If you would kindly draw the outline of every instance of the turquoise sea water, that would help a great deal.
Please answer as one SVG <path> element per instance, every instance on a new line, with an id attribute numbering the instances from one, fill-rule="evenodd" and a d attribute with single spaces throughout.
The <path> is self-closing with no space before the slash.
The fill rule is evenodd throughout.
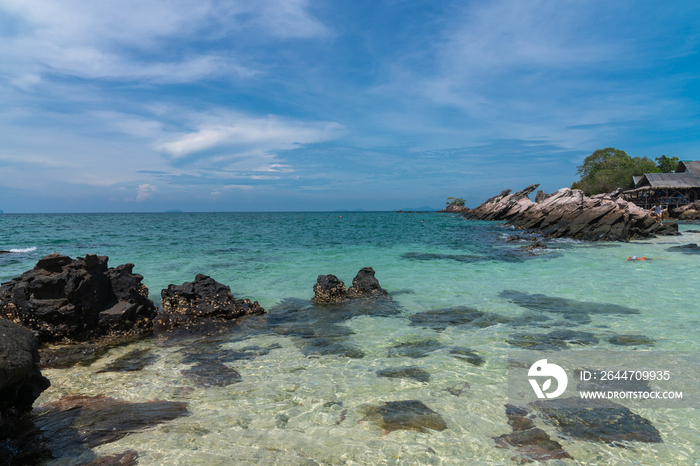
<path id="1" fill-rule="evenodd" d="M 230 331 L 213 339 L 165 343 L 156 337 L 115 349 L 91 366 L 43 372 L 53 383 L 36 405 L 70 394 L 103 395 L 132 401 L 187 400 L 190 415 L 97 448 L 96 454 L 114 454 L 131 448 L 140 452 L 139 464 L 327 464 L 332 465 L 513 464 L 514 450 L 496 448 L 493 438 L 510 432 L 504 407 L 508 400 L 508 362 L 513 334 L 541 335 L 562 328 L 592 333 L 599 341 L 587 350 L 700 353 L 700 289 L 697 285 L 699 256 L 668 249 L 698 241 L 700 226 L 681 225 L 682 236 L 623 243 L 587 243 L 565 240 L 548 242 L 548 248 L 533 256 L 517 248 L 525 243 L 505 241 L 507 235 L 522 234 L 495 222 L 467 221 L 453 214 L 341 213 L 213 213 L 0 215 L 0 249 L 18 251 L 0 256 L 0 281 L 4 282 L 34 266 L 39 258 L 54 251 L 73 257 L 94 254 L 109 256 L 110 266 L 133 262 L 155 302 L 168 283 L 180 284 L 202 273 L 230 286 L 236 298 L 251 298 L 273 313 L 290 306 L 308 306 L 318 274 L 335 274 L 349 286 L 360 267 L 372 266 L 379 281 L 396 302 L 390 315 L 377 316 L 369 312 L 331 324 L 332 331 L 342 335 L 342 345 L 359 351 L 362 357 L 311 351 L 300 338 L 290 334 Z M 576 459 L 554 461 L 548 464 L 700 464 L 700 415 L 695 408 L 659 409 L 641 407 L 635 411 L 658 428 L 664 443 L 632 443 L 623 447 L 571 438 L 540 418 L 535 422 Z M 270 349 L 267 355 L 226 363 L 241 375 L 240 382 L 222 386 L 200 386 L 182 374 L 194 364 L 183 355 L 197 345 L 223 352 L 254 346 Z M 398 400 L 419 400 L 445 418 L 446 430 L 422 432 L 400 430 L 388 433 L 367 419 L 363 406 Z M 487 326 L 448 326 L 444 330 L 410 324 L 412 314 L 464 306 L 518 321 Z M 160 358 L 136 372 L 97 372 L 133 349 L 148 349 Z M 417 366 L 431 374 L 429 381 L 377 377 L 377 370 L 399 366 Z M 394 346 L 429 339 L 437 343 L 423 358 L 391 357 Z M 607 340 L 619 334 L 643 335 L 654 340 L 654 346 L 618 347 Z M 485 361 L 479 367 L 449 353 L 451 348 L 470 349 Z M 643 262 L 625 261 L 631 254 L 654 259 Z M 609 312 L 610 305 L 623 306 L 632 313 Z M 54 464 L 79 464 L 79 460 L 65 458 Z M 459 397 L 446 389 L 463 386 Z M 694 380 L 698 374 L 677 374 Z"/>

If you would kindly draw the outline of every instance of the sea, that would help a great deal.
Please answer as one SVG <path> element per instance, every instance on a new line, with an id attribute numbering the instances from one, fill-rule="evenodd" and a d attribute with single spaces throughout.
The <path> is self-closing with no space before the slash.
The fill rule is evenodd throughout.
<path id="1" fill-rule="evenodd" d="M 291 212 L 259 213 L 0 214 L 0 249 L 13 251 L 0 256 L 0 282 L 8 281 L 33 267 L 40 258 L 54 252 L 77 258 L 91 253 L 109 257 L 109 266 L 132 263 L 158 306 L 161 290 L 205 274 L 229 286 L 235 297 L 258 301 L 269 316 L 188 335 L 158 335 L 114 348 L 93 364 L 42 371 L 52 384 L 35 403 L 36 407 L 68 395 L 103 396 L 134 402 L 163 400 L 187 402 L 188 415 L 138 431 L 80 454 L 48 460 L 49 465 L 84 464 L 88 459 L 135 449 L 139 465 L 505 465 L 529 461 L 526 451 L 494 440 L 514 431 L 505 416 L 518 355 L 524 352 L 553 363 L 562 354 L 583 351 L 610 357 L 608 368 L 618 369 L 616 355 L 695 359 L 700 353 L 700 293 L 697 249 L 685 246 L 700 241 L 700 224 L 679 224 L 682 235 L 616 243 L 545 239 L 546 248 L 527 251 L 531 235 L 496 222 L 466 220 L 456 214 L 375 212 Z M 693 391 L 698 373 L 670 364 L 671 378 L 685 389 L 683 403 L 663 407 L 614 400 L 630 409 L 636 422 L 652 424 L 662 441 L 606 441 L 567 428 L 566 420 L 550 418 L 527 406 L 533 422 L 573 458 L 548 460 L 549 465 L 700 465 L 700 392 Z M 369 266 L 391 299 L 325 307 L 311 304 L 318 275 L 334 274 L 349 287 L 358 270 Z M 414 426 L 414 412 L 400 412 L 414 400 L 444 422 L 440 428 Z M 152 355 L 138 370 L 105 370 L 136 350 Z M 586 341 L 552 340 L 552 332 L 583 332 Z M 207 371 L 198 358 L 223 361 Z M 478 312 L 474 323 L 458 317 Z"/>

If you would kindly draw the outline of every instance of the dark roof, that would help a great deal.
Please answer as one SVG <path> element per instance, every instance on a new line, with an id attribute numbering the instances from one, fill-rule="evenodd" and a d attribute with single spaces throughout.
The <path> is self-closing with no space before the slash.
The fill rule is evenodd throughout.
<path id="1" fill-rule="evenodd" d="M 688 188 L 700 188 L 700 178 L 689 172 L 684 172 L 680 173 L 650 173 L 644 174 L 643 178 L 637 183 L 637 189 L 647 188 L 645 189 L 659 189 Z"/>
<path id="2" fill-rule="evenodd" d="M 700 161 L 680 161 L 677 166 L 676 173 L 680 173 L 689 172 L 698 177 L 700 177 Z"/>

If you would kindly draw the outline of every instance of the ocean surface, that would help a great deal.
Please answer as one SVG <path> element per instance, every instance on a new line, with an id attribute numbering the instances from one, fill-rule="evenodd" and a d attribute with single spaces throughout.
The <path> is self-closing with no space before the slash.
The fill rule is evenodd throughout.
<path id="1" fill-rule="evenodd" d="M 259 301 L 271 317 L 213 333 L 174 338 L 158 336 L 115 349 L 91 365 L 42 371 L 53 383 L 34 406 L 70 395 L 103 395 L 127 401 L 170 400 L 187 402 L 189 415 L 93 448 L 96 455 L 109 455 L 131 449 L 139 452 L 139 465 L 275 465 L 483 465 L 518 464 L 516 448 L 498 448 L 493 438 L 512 432 L 507 418 L 509 359 L 524 335 L 531 340 L 560 329 L 591 333 L 596 343 L 555 349 L 562 351 L 616 351 L 700 354 L 700 317 L 699 254 L 673 247 L 700 241 L 700 225 L 680 225 L 683 235 L 623 243 L 587 243 L 570 240 L 545 241 L 548 247 L 533 254 L 518 248 L 531 243 L 505 240 L 521 233 L 496 222 L 468 221 L 451 214 L 344 212 L 340 213 L 203 213 L 0 215 L 0 249 L 14 251 L 0 256 L 0 283 L 31 269 L 41 257 L 55 252 L 75 257 L 87 254 L 107 255 L 111 266 L 132 262 L 157 304 L 163 287 L 190 281 L 200 272 L 230 286 L 235 297 Z M 689 408 L 633 408 L 660 432 L 662 443 L 632 442 L 614 445 L 571 436 L 540 415 L 533 421 L 575 459 L 550 460 L 547 464 L 700 465 L 700 412 L 696 394 L 686 392 Z M 361 267 L 371 267 L 392 301 L 329 309 L 310 306 L 317 275 L 334 274 L 348 285 Z M 418 400 L 444 419 L 445 429 L 395 430 L 377 421 L 371 407 L 402 400 Z M 466 308 L 482 311 L 489 318 L 481 325 L 443 323 L 435 311 Z M 134 371 L 102 371 L 119 358 L 137 349 L 154 355 L 142 369 Z M 218 357 L 241 378 L 193 370 L 201 360 Z M 378 370 L 413 366 L 414 378 L 378 377 Z M 647 336 L 647 344 L 623 347 L 610 342 L 617 335 Z M 68 457 L 48 462 L 57 465 L 81 464 L 82 459 Z M 676 379 L 697 379 L 698 373 L 675 373 Z M 625 261 L 630 256 L 646 256 L 647 262 Z"/>

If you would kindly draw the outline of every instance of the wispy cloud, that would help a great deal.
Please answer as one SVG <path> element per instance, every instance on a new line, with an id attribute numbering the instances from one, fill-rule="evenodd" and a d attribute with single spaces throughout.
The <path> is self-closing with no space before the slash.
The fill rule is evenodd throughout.
<path id="1" fill-rule="evenodd" d="M 12 18 L 16 24 L 13 33 L 5 36 L 0 44 L 0 71 L 16 85 L 25 88 L 40 83 L 42 75 L 68 75 L 91 79 L 112 79 L 163 82 L 190 82 L 209 77 L 232 77 L 247 78 L 257 74 L 255 64 L 247 65 L 245 55 L 217 47 L 218 42 L 232 35 L 243 33 L 259 37 L 306 38 L 328 35 L 328 29 L 307 12 L 307 0 L 262 0 L 257 2 L 204 0 L 91 2 L 76 0 L 0 0 L 0 13 Z M 198 46 L 193 46 L 187 41 L 196 38 Z"/>
<path id="2" fill-rule="evenodd" d="M 289 167 L 275 162 L 275 152 L 297 148 L 303 145 L 330 140 L 341 135 L 344 130 L 340 124 L 332 122 L 308 122 L 277 117 L 272 115 L 262 118 L 227 112 L 219 115 L 194 115 L 193 118 L 199 120 L 193 131 L 169 136 L 155 146 L 157 150 L 161 151 L 175 161 L 186 160 L 194 156 L 199 162 L 203 159 L 229 170 L 289 171 Z M 243 161 L 253 159 L 255 166 L 241 166 L 249 164 Z M 214 153 L 204 153 L 211 149 L 219 149 Z"/>

